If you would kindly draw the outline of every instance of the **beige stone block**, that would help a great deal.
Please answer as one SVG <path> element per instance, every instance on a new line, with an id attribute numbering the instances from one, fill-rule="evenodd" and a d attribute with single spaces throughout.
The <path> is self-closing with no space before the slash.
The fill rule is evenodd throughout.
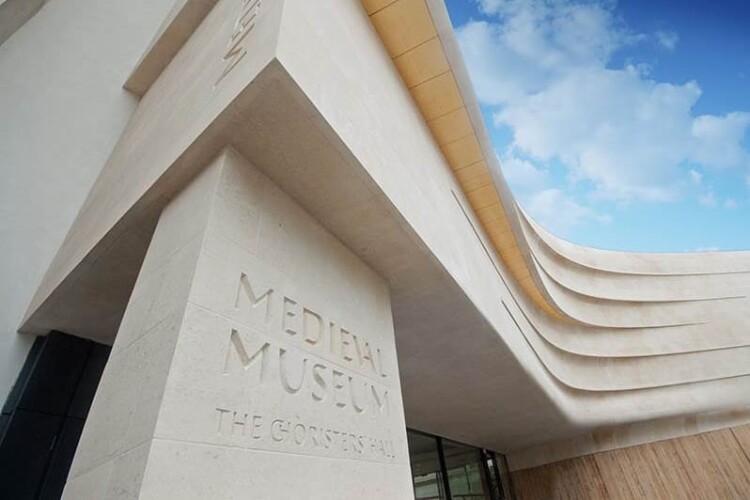
<path id="1" fill-rule="evenodd" d="M 185 317 L 162 405 L 155 437 L 215 445 L 363 461 L 408 464 L 398 381 L 383 379 L 380 372 L 360 365 L 355 370 L 339 356 L 324 357 L 287 332 L 281 336 L 232 322 L 203 309 L 190 306 Z"/>
<path id="2" fill-rule="evenodd" d="M 243 498 L 283 499 L 300 498 L 349 499 L 353 498 L 374 499 L 413 499 L 412 485 L 408 474 L 403 474 L 402 466 L 363 462 L 354 462 L 296 455 L 249 451 L 237 448 L 158 440 L 152 446 L 151 459 L 153 463 L 146 474 L 140 499 L 149 500 L 182 500 L 216 498 L 236 499 Z M 211 477 L 212 481 L 195 481 L 201 477 Z"/>
<path id="3" fill-rule="evenodd" d="M 158 289 L 153 294 L 146 297 L 146 301 L 150 300 L 151 304 L 140 323 L 140 332 L 146 332 L 171 315 L 182 312 L 190 290 L 197 259 L 201 249 L 202 238 L 198 235 L 191 241 L 174 254 L 172 258 L 159 273 Z"/>
<path id="4" fill-rule="evenodd" d="M 151 447 L 151 442 L 145 442 L 121 455 L 74 478 L 69 479 L 62 498 L 66 500 L 96 500 L 114 498 L 122 500 L 140 498 L 140 493 L 143 474 L 146 468 L 148 455 Z"/>
<path id="5" fill-rule="evenodd" d="M 285 464 L 292 459 L 312 464 L 323 462 L 347 474 L 372 468 L 395 484 L 409 484 L 408 452 L 388 288 L 384 281 L 277 187 L 239 155 L 229 150 L 208 167 L 209 183 L 200 179 L 174 199 L 156 230 L 154 251 L 167 256 L 155 279 L 144 276 L 144 283 L 158 291 L 139 295 L 150 307 L 134 299 L 125 316 L 144 316 L 145 321 L 128 320 L 106 368 L 73 464 L 69 496 L 93 477 L 108 481 L 106 496 L 148 498 L 164 484 L 150 482 L 168 469 L 181 473 L 207 464 L 184 462 L 185 469 L 175 469 L 174 459 L 152 453 L 158 443 L 173 442 L 180 447 L 219 450 L 217 458 L 227 470 L 233 457 L 221 450 L 236 450 L 247 464 L 264 462 L 269 454 Z M 205 473 L 182 478 L 167 497 L 192 482 L 191 491 L 223 491 L 222 477 Z M 203 229 L 184 243 L 185 223 L 195 204 L 205 210 Z M 307 488 L 296 479 L 269 476 L 269 483 L 278 492 Z M 350 496 L 361 490 L 338 491 L 329 477 L 320 483 L 320 496 Z M 408 498 L 410 488 L 400 493 Z"/>
<path id="6" fill-rule="evenodd" d="M 106 497 L 110 482 L 110 478 L 114 467 L 114 461 L 108 461 L 108 462 L 84 472 L 76 477 L 70 476 L 69 475 L 62 498 L 65 500 L 98 500 Z"/>
<path id="7" fill-rule="evenodd" d="M 134 293 L 131 297 L 127 306 L 126 313 L 123 317 L 117 332 L 116 342 L 113 343 L 111 354 L 113 355 L 123 350 L 129 346 L 142 335 L 146 333 L 146 325 L 157 294 L 162 283 L 163 272 L 160 272 L 148 279 L 145 278 L 138 283 L 138 294 Z"/>
<path id="8" fill-rule="evenodd" d="M 216 4 L 219 0 L 178 0 L 173 5 L 167 17 L 162 24 L 159 31 L 149 47 L 129 77 L 123 87 L 139 96 L 143 96 L 188 39 L 208 13 Z"/>
<path id="9" fill-rule="evenodd" d="M 152 441 L 146 441 L 117 457 L 112 464 L 112 471 L 109 477 L 109 483 L 107 493 L 103 498 L 132 499 L 136 499 L 141 498 L 141 492 L 144 476 L 148 463 L 148 457 L 153 445 Z"/>
<path id="10" fill-rule="evenodd" d="M 261 207 L 266 197 L 265 191 L 269 189 L 271 185 L 266 178 L 256 168 L 249 168 L 245 171 L 240 168 L 221 168 L 221 178 L 211 200 L 213 204 L 210 210 L 210 216 L 207 222 L 207 227 L 212 231 L 216 231 L 250 251 L 255 251 L 259 239 Z M 239 158 L 239 154 L 229 151 L 219 158 L 223 165 L 231 158 Z"/>
<path id="11" fill-rule="evenodd" d="M 163 205 L 161 195 L 170 196 L 226 144 L 227 134 L 223 135 L 221 143 L 191 151 L 191 156 L 184 153 L 220 120 L 226 126 L 234 103 L 241 94 L 246 100 L 256 89 L 247 87 L 274 59 L 283 2 L 264 2 L 250 30 L 241 29 L 241 43 L 231 51 L 238 18 L 244 15 L 243 6 L 255 9 L 252 5 L 240 4 L 227 0 L 217 2 L 145 94 L 109 157 L 31 303 L 25 322 L 32 322 L 37 310 L 74 270 L 82 272 L 81 264 L 92 249 L 103 241 L 110 241 L 118 224 L 124 217 L 155 203 Z M 183 165 L 186 157 L 198 163 L 190 168 Z M 201 2 L 189 2 L 195 7 Z"/>
<path id="12" fill-rule="evenodd" d="M 179 313 L 159 324 L 125 349 L 112 355 L 108 362 L 104 372 L 79 443 L 78 451 L 71 467 L 70 477 L 73 478 L 116 457 L 150 439 L 153 434 L 164 388 L 183 314 Z"/>
<path id="13" fill-rule="evenodd" d="M 300 285 L 294 274 L 285 272 L 285 268 L 272 265 L 268 260 L 263 260 L 226 240 L 218 240 L 211 246 L 207 246 L 199 264 L 191 298 L 192 302 L 227 318 L 253 328 L 270 328 L 273 334 L 281 336 L 288 328 L 296 332 L 295 341 L 300 343 L 305 337 L 316 338 L 320 329 L 329 330 L 331 321 L 364 341 L 375 342 L 388 342 L 391 337 L 392 327 L 374 315 L 388 305 L 385 299 L 377 296 L 368 301 L 356 299 L 353 295 L 356 273 L 341 273 L 340 289 L 346 291 L 336 300 L 327 299 L 331 289 L 331 273 L 326 273 L 326 266 L 320 266 L 322 273 L 315 273 L 309 268 L 307 273 L 319 286 L 313 290 Z M 321 354 L 354 366 L 354 360 L 341 360 L 331 349 L 329 339 L 323 338 L 317 349 Z M 398 366 L 394 355 L 381 357 L 386 372 L 394 373 Z M 373 318 L 370 322 L 363 318 Z"/>

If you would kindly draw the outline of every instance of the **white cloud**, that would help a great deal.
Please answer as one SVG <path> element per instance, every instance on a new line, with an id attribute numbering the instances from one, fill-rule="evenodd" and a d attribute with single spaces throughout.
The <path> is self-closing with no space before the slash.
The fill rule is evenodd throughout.
<path id="1" fill-rule="evenodd" d="M 667 201 L 677 198 L 675 180 L 678 174 L 677 165 L 686 159 L 682 145 L 691 136 L 689 110 L 701 92 L 694 83 L 677 86 L 643 80 L 637 72 L 629 69 L 618 71 L 593 68 L 566 75 L 543 91 L 510 104 L 495 115 L 496 123 L 509 126 L 514 132 L 514 145 L 533 158 L 542 161 L 558 159 L 569 168 L 574 177 L 594 181 L 597 197 L 620 201 L 643 200 Z"/>
<path id="2" fill-rule="evenodd" d="M 503 104 L 542 89 L 560 75 L 569 72 L 574 68 L 598 67 L 605 63 L 617 48 L 641 37 L 627 32 L 616 22 L 609 9 L 604 4 L 561 1 L 551 2 L 543 0 L 479 0 L 479 6 L 483 12 L 495 16 L 499 22 L 471 21 L 457 30 L 465 59 L 471 71 L 473 82 L 479 98 L 484 103 Z"/>
<path id="3" fill-rule="evenodd" d="M 710 190 L 698 196 L 698 200 L 701 205 L 709 208 L 713 208 L 717 206 L 717 201 L 713 191 Z"/>
<path id="4" fill-rule="evenodd" d="M 586 221 L 592 221 L 606 224 L 612 221 L 610 216 L 598 214 L 590 208 L 581 205 L 565 194 L 562 190 L 555 188 L 550 188 L 542 190 L 531 195 L 522 203 L 525 208 L 534 219 L 551 232 L 563 236 L 574 226 Z"/>
<path id="5" fill-rule="evenodd" d="M 690 169 L 688 173 L 689 178 L 692 184 L 698 186 L 702 184 L 703 175 L 699 172 L 694 169 Z"/>
<path id="6" fill-rule="evenodd" d="M 738 207 L 738 203 L 735 199 L 731 198 L 729 198 L 725 200 L 724 204 L 724 208 L 729 209 L 735 209 Z"/>
<path id="7" fill-rule="evenodd" d="M 508 150 L 500 159 L 503 176 L 515 192 L 517 199 L 532 217 L 550 231 L 560 236 L 565 236 L 571 228 L 585 221 L 592 221 L 600 223 L 609 223 L 612 219 L 607 215 L 599 214 L 594 210 L 578 203 L 560 189 L 551 187 L 553 183 L 548 171 L 539 168 L 530 162 L 517 156 L 512 150 Z"/>
<path id="8" fill-rule="evenodd" d="M 657 31 L 654 35 L 657 43 L 661 47 L 666 50 L 671 51 L 675 50 L 676 47 L 679 40 L 678 34 L 673 32 Z"/>
<path id="9" fill-rule="evenodd" d="M 494 115 L 496 124 L 509 126 L 514 132 L 514 146 L 532 158 L 542 162 L 559 159 L 575 177 L 592 181 L 596 187 L 596 197 L 620 201 L 671 201 L 679 196 L 680 165 L 684 162 L 695 162 L 710 168 L 733 168 L 747 165 L 749 156 L 742 146 L 742 138 L 750 122 L 750 113 L 731 113 L 723 117 L 706 115 L 693 118 L 690 111 L 702 92 L 694 82 L 676 85 L 644 79 L 637 70 L 630 68 L 619 70 L 592 68 L 571 73 L 550 84 L 546 89 L 533 95 L 518 99 L 504 107 Z"/>
<path id="10" fill-rule="evenodd" d="M 619 49 L 649 38 L 655 39 L 665 46 L 677 44 L 678 36 L 672 33 L 646 35 L 629 32 L 616 17 L 612 1 L 477 0 L 481 10 L 491 16 L 489 21 L 470 21 L 456 31 L 480 101 L 495 107 L 495 125 L 511 129 L 514 139 L 510 149 L 523 157 L 527 165 L 505 171 L 508 178 L 544 171 L 548 162 L 557 161 L 566 168 L 570 180 L 591 183 L 590 199 L 621 202 L 644 201 L 673 201 L 685 195 L 687 186 L 700 184 L 704 175 L 695 170 L 685 178 L 687 165 L 696 164 L 705 169 L 750 168 L 750 156 L 741 143 L 750 124 L 750 113 L 735 112 L 724 115 L 693 115 L 693 109 L 702 92 L 696 81 L 675 84 L 653 80 L 641 64 L 616 68 L 610 67 L 611 56 Z M 704 192 L 702 201 L 710 204 L 710 197 Z"/>
<path id="11" fill-rule="evenodd" d="M 711 115 L 704 115 L 696 117 L 692 122 L 691 133 L 694 139 L 693 143 L 695 147 L 693 154 L 694 160 L 707 166 L 715 168 L 732 168 L 738 166 L 750 166 L 750 154 L 743 148 L 742 143 L 745 133 L 750 123 L 750 113 L 744 112 L 732 112 L 722 117 Z"/>
<path id="12" fill-rule="evenodd" d="M 503 176 L 512 188 L 523 192 L 528 190 L 537 191 L 549 186 L 550 180 L 547 171 L 538 168 L 531 163 L 508 153 L 500 159 Z"/>

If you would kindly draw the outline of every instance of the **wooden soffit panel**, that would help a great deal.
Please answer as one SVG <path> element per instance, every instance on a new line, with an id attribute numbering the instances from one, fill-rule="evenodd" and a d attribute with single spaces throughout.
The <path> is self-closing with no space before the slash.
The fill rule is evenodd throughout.
<path id="1" fill-rule="evenodd" d="M 520 249 L 489 169 L 489 163 L 480 144 L 456 79 L 426 0 L 361 0 L 363 6 L 429 127 L 448 164 L 497 252 L 525 293 L 543 310 L 557 318 L 561 318 L 560 313 L 549 304 L 538 288 Z"/>

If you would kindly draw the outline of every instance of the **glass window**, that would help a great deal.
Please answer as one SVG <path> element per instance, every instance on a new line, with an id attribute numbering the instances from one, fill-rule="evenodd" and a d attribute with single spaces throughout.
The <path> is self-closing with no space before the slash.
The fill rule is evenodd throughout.
<path id="1" fill-rule="evenodd" d="M 507 466 L 503 456 L 490 451 L 474 447 L 415 431 L 407 430 L 411 465 L 415 496 L 416 500 L 503 500 L 508 498 Z"/>
<path id="2" fill-rule="evenodd" d="M 495 463 L 501 480 L 502 489 L 505 493 L 505 498 L 513 498 L 510 492 L 512 492 L 512 484 L 510 472 L 507 461 L 505 455 L 493 453 L 495 459 Z"/>
<path id="3" fill-rule="evenodd" d="M 412 431 L 407 431 L 414 490 L 416 500 L 440 500 L 447 499 L 444 489 L 443 477 L 441 471 L 440 461 L 437 438 Z"/>
<path id="4" fill-rule="evenodd" d="M 504 491 L 508 490 L 503 472 L 506 470 L 502 455 L 498 456 L 493 452 L 486 450 L 481 451 L 483 462 L 486 466 L 485 470 L 488 480 L 488 485 L 493 499 L 502 500 L 506 498 Z"/>
<path id="5" fill-rule="evenodd" d="M 477 448 L 471 447 L 447 440 L 443 440 L 443 449 L 448 479 L 449 479 L 451 496 L 453 500 L 492 500 L 486 472 L 486 464 L 482 461 L 481 451 Z"/>

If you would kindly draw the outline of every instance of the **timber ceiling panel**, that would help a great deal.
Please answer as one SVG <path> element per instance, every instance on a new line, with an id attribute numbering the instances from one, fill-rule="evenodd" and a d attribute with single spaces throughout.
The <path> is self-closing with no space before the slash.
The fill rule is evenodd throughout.
<path id="1" fill-rule="evenodd" d="M 558 318 L 562 317 L 542 296 L 532 278 L 502 205 L 485 157 L 472 124 L 441 40 L 425 0 L 361 0 L 364 8 L 421 112 L 472 207 L 497 251 L 523 289 L 539 307 Z"/>

